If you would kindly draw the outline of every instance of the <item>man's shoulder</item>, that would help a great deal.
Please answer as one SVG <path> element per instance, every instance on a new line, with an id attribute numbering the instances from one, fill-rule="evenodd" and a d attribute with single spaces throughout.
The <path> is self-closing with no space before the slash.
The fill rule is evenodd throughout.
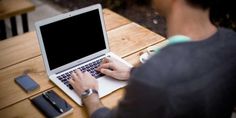
<path id="1" fill-rule="evenodd" d="M 138 68 L 132 73 L 135 77 L 134 78 L 139 81 L 141 81 L 144 83 L 145 83 L 156 86 L 160 85 L 161 86 L 165 86 L 170 81 L 171 81 L 177 77 L 179 72 L 178 70 L 181 68 L 181 70 L 184 71 L 184 69 L 188 70 L 185 66 L 185 65 L 189 65 L 189 61 L 185 61 L 189 59 L 188 56 L 190 53 L 190 52 L 181 47 L 182 48 L 177 48 L 180 46 L 171 46 L 170 47 L 166 47 L 166 48 L 161 50 L 158 54 L 156 54 L 145 63 Z"/>
<path id="2" fill-rule="evenodd" d="M 227 28 L 220 27 L 219 30 L 219 32 L 226 35 L 227 36 L 232 36 L 236 37 L 236 32 L 231 29 L 227 29 Z"/>
<path id="3" fill-rule="evenodd" d="M 235 55 L 236 43 L 236 33 L 230 29 L 220 28 L 216 35 L 209 40 L 197 42 L 189 42 L 176 44 L 168 46 L 160 50 L 159 54 L 156 54 L 151 58 L 144 64 L 134 71 L 133 75 L 135 76 L 137 80 L 142 81 L 145 83 L 154 84 L 158 83 L 167 84 L 170 82 L 182 80 L 184 78 L 189 78 L 193 75 L 200 75 L 204 73 L 207 69 L 211 69 L 218 64 L 220 65 L 222 61 L 226 60 Z M 225 60 L 222 60 L 221 56 L 225 56 Z M 226 56 L 225 51 L 228 51 Z"/>

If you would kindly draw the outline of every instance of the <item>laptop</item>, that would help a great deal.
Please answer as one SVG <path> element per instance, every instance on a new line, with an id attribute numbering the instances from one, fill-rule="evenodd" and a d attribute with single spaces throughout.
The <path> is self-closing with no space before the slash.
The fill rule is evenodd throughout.
<path id="1" fill-rule="evenodd" d="M 97 79 L 99 86 L 99 90 L 98 90 L 100 98 L 109 94 L 116 90 L 125 86 L 128 82 L 113 79 L 100 73 L 94 70 L 100 65 L 103 58 L 109 56 L 131 67 L 133 66 L 122 59 L 118 56 L 111 52 L 110 53 L 108 42 L 107 34 L 105 28 L 103 16 L 102 8 L 100 4 L 96 4 L 91 6 L 67 13 L 63 14 L 50 18 L 39 21 L 35 23 L 36 31 L 38 38 L 43 59 L 47 74 L 50 80 L 54 83 L 72 99 L 78 104 L 82 105 L 81 99 L 79 97 L 74 91 L 72 86 L 68 82 L 70 75 L 75 69 L 79 69 L 83 72 L 88 71 L 93 76 Z"/>

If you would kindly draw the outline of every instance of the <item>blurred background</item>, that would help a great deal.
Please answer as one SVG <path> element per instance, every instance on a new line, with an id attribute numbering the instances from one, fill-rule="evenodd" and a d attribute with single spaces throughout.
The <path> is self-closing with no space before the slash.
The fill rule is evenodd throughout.
<path id="1" fill-rule="evenodd" d="M 33 2 L 36 7 L 34 11 L 29 13 L 29 27 L 30 31 L 34 30 L 34 22 L 45 18 L 51 17 L 56 15 L 74 10 L 94 4 L 99 3 L 101 3 L 104 8 L 108 8 L 133 21 L 165 37 L 166 35 L 166 26 L 165 19 L 159 15 L 156 11 L 152 9 L 150 0 L 29 0 Z M 211 18 L 212 22 L 218 26 L 230 28 L 236 31 L 236 19 L 235 15 L 236 15 L 235 11 L 234 2 L 233 0 L 211 0 L 214 2 L 214 6 L 211 10 Z M 9 21 L 6 21 L 7 27 L 9 32 L 10 31 L 10 25 Z M 20 33 L 22 29 L 21 29 L 19 25 L 18 30 Z M 21 18 L 17 18 L 17 21 L 20 22 L 19 19 Z M 7 34 L 10 35 L 9 33 Z"/>
<path id="2" fill-rule="evenodd" d="M 142 25 L 161 35 L 166 36 L 166 32 L 165 21 L 163 17 L 159 16 L 159 14 L 152 9 L 150 0 L 48 0 L 46 1 L 59 6 L 65 8 L 69 10 L 74 10 L 79 8 L 97 3 L 101 3 L 102 4 L 104 8 L 108 8 L 124 16 L 129 19 Z M 236 31 L 236 15 L 235 11 L 236 11 L 233 0 L 214 0 L 213 6 L 211 10 L 211 18 L 212 22 L 218 26 L 230 28 Z"/>
<path id="3" fill-rule="evenodd" d="M 75 10 L 80 8 L 98 3 L 101 3 L 103 7 L 103 8 L 107 8 L 112 10 L 117 13 L 141 25 L 163 36 L 166 36 L 166 30 L 165 21 L 163 17 L 159 16 L 159 14 L 153 10 L 150 6 L 150 0 L 40 0 L 43 2 L 50 5 L 60 9 L 60 12 L 63 8 L 65 10 L 61 12 L 65 12 Z"/>

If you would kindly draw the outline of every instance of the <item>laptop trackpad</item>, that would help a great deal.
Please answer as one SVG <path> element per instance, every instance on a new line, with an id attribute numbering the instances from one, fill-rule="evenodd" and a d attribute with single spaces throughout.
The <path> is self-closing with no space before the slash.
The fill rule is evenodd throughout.
<path id="1" fill-rule="evenodd" d="M 104 97 L 104 96 L 113 92 L 118 89 L 123 87 L 127 85 L 127 81 L 122 81 L 116 80 L 112 78 L 106 76 L 102 76 L 104 77 L 101 77 L 97 79 L 98 81 L 99 88 L 98 93 L 99 91 L 99 97 Z"/>

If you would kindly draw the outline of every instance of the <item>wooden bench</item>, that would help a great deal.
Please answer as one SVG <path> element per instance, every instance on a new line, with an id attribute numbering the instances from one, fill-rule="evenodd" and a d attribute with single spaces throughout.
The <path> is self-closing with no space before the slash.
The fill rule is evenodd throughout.
<path id="1" fill-rule="evenodd" d="M 0 0 L 0 40 L 5 39 L 7 37 L 6 34 L 6 28 L 5 21 L 3 20 L 10 18 L 11 27 L 12 35 L 14 36 L 18 35 L 17 28 L 16 17 L 17 15 L 21 15 L 22 22 L 23 28 L 23 32 L 28 32 L 29 30 L 28 23 L 27 12 L 33 11 L 35 9 L 35 5 L 28 0 Z"/>

